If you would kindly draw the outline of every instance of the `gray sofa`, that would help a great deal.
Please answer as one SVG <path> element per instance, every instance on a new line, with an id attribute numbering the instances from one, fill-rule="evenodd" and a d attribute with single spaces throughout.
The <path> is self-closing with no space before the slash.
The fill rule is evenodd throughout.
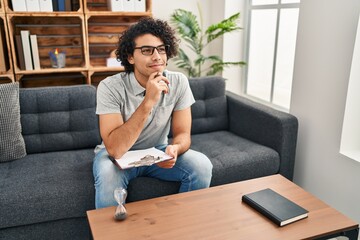
<path id="1" fill-rule="evenodd" d="M 27 157 L 0 164 L 0 239 L 90 239 L 90 232 L 86 216 L 86 211 L 94 208 L 94 190 L 92 170 L 93 149 L 101 141 L 98 126 L 98 119 L 95 114 L 96 96 L 96 89 L 88 85 L 77 86 L 25 89 L 20 89 L 20 103 L 22 132 L 26 145 Z M 192 108 L 193 119 L 191 148 L 205 153 L 213 163 L 213 176 L 211 186 L 223 184 L 280 173 L 291 180 L 293 174 L 298 124 L 297 119 L 293 116 L 253 102 L 229 92 L 225 92 L 225 81 L 215 76 L 189 80 L 196 102 Z M 150 178 L 142 177 L 134 180 L 129 185 L 127 202 L 135 201 L 177 193 L 180 184 L 175 182 L 165 182 Z"/>

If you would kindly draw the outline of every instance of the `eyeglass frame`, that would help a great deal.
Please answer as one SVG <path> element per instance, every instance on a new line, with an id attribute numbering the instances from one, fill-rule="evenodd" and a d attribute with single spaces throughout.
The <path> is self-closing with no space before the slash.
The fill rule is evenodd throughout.
<path id="1" fill-rule="evenodd" d="M 157 50 L 158 54 L 167 54 L 167 53 L 169 49 L 170 45 L 163 44 L 155 47 L 153 46 L 147 46 L 147 45 L 139 47 L 134 47 L 134 51 L 136 49 L 140 49 L 142 55 L 147 56 L 152 56 L 154 53 L 155 49 Z M 148 48 L 152 49 L 151 54 L 144 54 L 143 49 L 144 48 Z M 164 53 L 160 53 L 158 48 L 160 47 L 165 47 L 165 51 Z"/>

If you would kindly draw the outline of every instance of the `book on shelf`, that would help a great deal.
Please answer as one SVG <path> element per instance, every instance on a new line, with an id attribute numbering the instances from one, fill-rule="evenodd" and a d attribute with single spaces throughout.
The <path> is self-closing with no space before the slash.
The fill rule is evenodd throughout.
<path id="1" fill-rule="evenodd" d="M 146 10 L 146 0 L 133 0 L 135 1 L 134 4 L 134 11 L 137 12 L 145 12 Z"/>
<path id="2" fill-rule="evenodd" d="M 71 7 L 72 3 L 71 0 L 65 0 L 65 11 L 72 11 L 72 5 Z"/>
<path id="3" fill-rule="evenodd" d="M 25 63 L 25 70 L 33 70 L 33 66 L 31 50 L 30 41 L 30 32 L 27 30 L 21 30 L 20 32 L 22 44 L 23 52 Z"/>
<path id="4" fill-rule="evenodd" d="M 28 12 L 39 12 L 40 10 L 39 0 L 25 0 L 26 4 L 26 8 Z"/>
<path id="5" fill-rule="evenodd" d="M 13 11 L 27 11 L 26 2 L 25 0 L 12 0 L 11 3 L 12 3 L 12 7 Z"/>
<path id="6" fill-rule="evenodd" d="M 242 201 L 244 202 L 268 218 L 279 226 L 284 226 L 291 223 L 302 219 L 308 217 L 308 211 L 292 201 L 288 199 L 276 192 L 268 188 L 262 190 L 247 194 L 242 196 Z"/>
<path id="7" fill-rule="evenodd" d="M 16 53 L 18 54 L 16 54 L 18 61 L 19 67 L 21 70 L 25 70 L 25 62 L 23 50 L 22 44 L 22 40 L 20 35 L 16 35 L 15 37 Z"/>
<path id="8" fill-rule="evenodd" d="M 110 11 L 124 11 L 123 4 L 123 0 L 107 0 L 107 4 L 109 12 Z"/>
<path id="9" fill-rule="evenodd" d="M 6 46 L 5 35 L 3 35 L 3 27 L 4 26 L 0 25 L 0 72 L 2 72 L 6 71 L 6 67 L 5 54 L 6 51 L 5 50 Z"/>
<path id="10" fill-rule="evenodd" d="M 51 0 L 52 2 L 53 11 L 59 11 L 58 6 L 58 0 Z"/>
<path id="11" fill-rule="evenodd" d="M 39 0 L 40 11 L 43 12 L 53 12 L 53 5 L 52 0 Z"/>
<path id="12" fill-rule="evenodd" d="M 37 35 L 30 35 L 30 39 L 31 49 L 32 54 L 33 66 L 35 70 L 39 70 L 41 68 L 40 66 L 40 62 L 38 46 L 37 39 Z"/>
<path id="13" fill-rule="evenodd" d="M 133 0 L 123 0 L 123 11 L 130 12 L 134 12 L 135 8 L 135 1 Z"/>
<path id="14" fill-rule="evenodd" d="M 168 160 L 173 159 L 173 158 L 162 151 L 154 147 L 152 148 L 145 149 L 139 150 L 131 150 L 125 153 L 121 158 L 117 159 L 110 157 L 110 159 L 115 165 L 121 169 L 126 169 L 135 167 L 146 166 L 150 166 L 157 163 Z"/>
<path id="15" fill-rule="evenodd" d="M 65 11 L 65 0 L 57 0 L 58 6 L 58 11 Z"/>

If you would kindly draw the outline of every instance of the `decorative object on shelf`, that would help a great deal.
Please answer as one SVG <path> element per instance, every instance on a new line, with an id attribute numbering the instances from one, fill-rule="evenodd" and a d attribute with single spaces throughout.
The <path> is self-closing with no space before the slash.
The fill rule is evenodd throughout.
<path id="1" fill-rule="evenodd" d="M 66 53 L 64 52 L 59 52 L 56 48 L 54 52 L 50 51 L 49 54 L 51 62 L 52 67 L 55 68 L 63 68 L 65 67 L 66 57 Z"/>
<path id="2" fill-rule="evenodd" d="M 200 25 L 196 17 L 192 12 L 181 9 L 176 9 L 169 20 L 174 24 L 177 31 L 181 38 L 187 43 L 189 48 L 195 55 L 195 59 L 192 59 L 183 49 L 179 49 L 179 55 L 174 59 L 177 66 L 187 72 L 188 77 L 199 77 L 205 75 L 215 75 L 220 72 L 226 67 L 231 66 L 241 66 L 246 64 L 242 61 L 234 62 L 224 62 L 221 57 L 215 55 L 207 56 L 203 55 L 203 50 L 214 40 L 222 36 L 226 33 L 237 31 L 241 29 L 238 25 L 237 21 L 240 19 L 240 13 L 236 13 L 228 18 L 223 20 L 219 23 L 213 24 L 203 31 L 201 10 L 198 4 L 200 16 Z M 209 66 L 204 64 L 209 62 Z M 203 69 L 204 65 L 207 69 Z"/>
<path id="3" fill-rule="evenodd" d="M 116 57 L 115 51 L 117 50 L 113 50 L 110 54 L 109 58 L 105 59 L 107 60 L 106 62 L 106 66 L 109 67 L 121 67 L 122 65 L 121 66 L 121 61 L 119 61 Z"/>

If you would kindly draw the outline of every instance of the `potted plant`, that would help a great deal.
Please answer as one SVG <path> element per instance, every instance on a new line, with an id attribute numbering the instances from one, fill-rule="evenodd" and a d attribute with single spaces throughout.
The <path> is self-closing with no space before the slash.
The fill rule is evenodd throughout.
<path id="1" fill-rule="evenodd" d="M 215 55 L 205 56 L 202 51 L 214 40 L 222 36 L 226 33 L 237 31 L 241 29 L 237 23 L 240 17 L 240 13 L 236 13 L 228 18 L 223 20 L 219 23 L 213 24 L 203 31 L 201 12 L 199 7 L 201 23 L 200 25 L 196 17 L 192 12 L 181 9 L 176 9 L 170 18 L 170 22 L 173 24 L 181 39 L 185 41 L 190 49 L 195 55 L 195 59 L 191 59 L 188 54 L 187 55 L 183 49 L 179 49 L 179 54 L 174 60 L 177 67 L 185 70 L 189 77 L 198 77 L 206 75 L 215 75 L 220 72 L 226 67 L 235 65 L 240 66 L 245 65 L 245 62 L 241 61 L 235 62 L 225 62 L 218 56 Z M 209 63 L 208 67 L 203 68 L 205 63 Z"/>

